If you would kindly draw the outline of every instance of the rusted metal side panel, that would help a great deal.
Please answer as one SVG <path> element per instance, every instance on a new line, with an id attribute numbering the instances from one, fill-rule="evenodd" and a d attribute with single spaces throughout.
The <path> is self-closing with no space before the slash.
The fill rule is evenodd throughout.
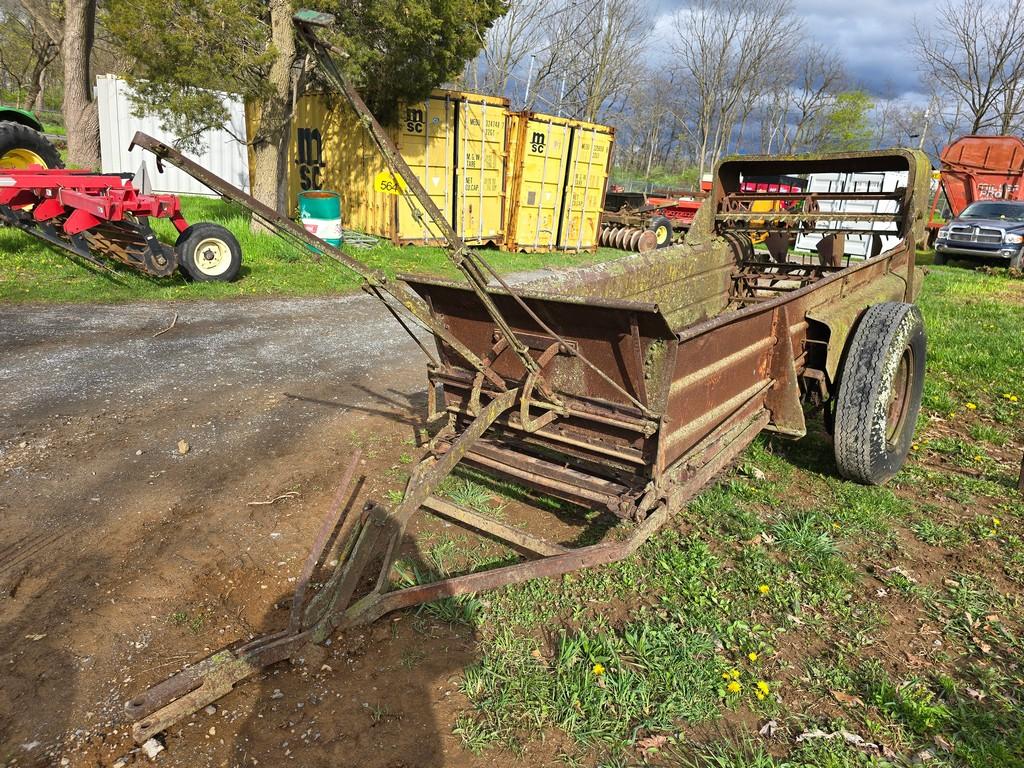
<path id="1" fill-rule="evenodd" d="M 680 343 L 670 387 L 665 419 L 667 423 L 659 447 L 659 466 L 668 467 L 733 415 L 740 408 L 752 403 L 751 407 L 763 407 L 769 381 L 768 373 L 773 349 L 771 311 L 763 311 Z"/>
<path id="2" fill-rule="evenodd" d="M 563 297 L 542 298 L 533 293 L 523 296 L 529 306 L 574 346 L 573 350 L 558 350 L 545 370 L 546 377 L 556 391 L 575 397 L 599 400 L 626 407 L 630 404 L 619 391 L 581 364 L 575 352 L 582 354 L 599 366 L 617 384 L 643 402 L 649 395 L 646 391 L 646 376 L 658 377 L 658 372 L 646 370 L 645 360 L 656 367 L 661 359 L 656 348 L 672 339 L 672 331 L 654 305 L 628 301 L 574 300 Z M 508 381 L 520 380 L 524 375 L 523 365 L 506 347 L 493 356 L 492 351 L 497 341 L 494 324 L 468 289 L 445 281 L 403 277 L 413 290 L 423 297 L 454 334 L 470 348 L 492 359 L 492 370 Z M 536 359 L 553 342 L 512 298 L 496 290 L 491 293 L 495 303 Z M 459 358 L 442 345 L 443 363 L 450 368 L 460 368 Z"/>
<path id="3" fill-rule="evenodd" d="M 920 285 L 914 278 L 908 281 L 902 267 L 906 265 L 907 253 L 897 253 L 892 260 L 881 258 L 864 263 L 857 268 L 844 271 L 842 280 L 826 282 L 816 287 L 813 293 L 801 299 L 796 307 L 809 321 L 819 323 L 828 329 L 828 345 L 825 370 L 830 381 L 835 381 L 847 340 L 861 314 L 871 305 L 888 301 L 912 301 Z"/>

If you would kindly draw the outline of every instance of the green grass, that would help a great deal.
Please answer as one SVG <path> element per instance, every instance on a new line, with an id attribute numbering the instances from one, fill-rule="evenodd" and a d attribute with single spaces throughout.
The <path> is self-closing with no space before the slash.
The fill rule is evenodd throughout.
<path id="1" fill-rule="evenodd" d="M 179 274 L 166 278 L 154 279 L 118 264 L 112 273 L 86 266 L 37 240 L 12 229 L 0 228 L 0 301 L 37 302 L 112 302 L 278 295 L 309 296 L 351 293 L 359 289 L 360 281 L 353 273 L 328 257 L 316 262 L 313 253 L 268 234 L 251 233 L 248 216 L 242 208 L 216 199 L 183 197 L 183 215 L 191 222 L 210 221 L 224 225 L 238 237 L 244 255 L 240 278 L 234 283 L 190 283 Z M 374 249 L 345 249 L 350 255 L 390 275 L 409 273 L 454 276 L 458 274 L 440 247 L 395 246 L 383 240 Z M 488 248 L 483 255 L 499 272 L 508 273 L 554 265 L 565 267 L 622 257 L 625 252 L 602 249 L 592 254 L 537 254 L 507 253 Z M 176 232 L 167 220 L 153 220 L 154 229 L 163 241 L 174 244 Z"/>
<path id="2" fill-rule="evenodd" d="M 926 317 L 929 341 L 928 364 L 924 398 L 925 407 L 938 414 L 952 415 L 956 419 L 984 417 L 1001 426 L 1019 423 L 1024 402 L 1024 345 L 1021 333 L 1024 314 L 1024 282 L 1000 277 L 983 275 L 960 268 L 933 268 L 919 302 Z M 1018 403 L 1010 402 L 1006 395 L 1018 396 Z M 979 407 L 973 411 L 966 406 L 972 402 Z"/>

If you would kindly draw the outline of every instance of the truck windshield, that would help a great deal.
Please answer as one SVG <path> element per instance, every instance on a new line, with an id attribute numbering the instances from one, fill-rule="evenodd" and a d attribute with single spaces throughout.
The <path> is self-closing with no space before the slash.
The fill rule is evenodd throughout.
<path id="1" fill-rule="evenodd" d="M 964 219 L 1001 219 L 1013 221 L 1024 221 L 1024 204 L 1008 202 L 985 201 L 972 204 L 965 209 L 959 218 Z"/>

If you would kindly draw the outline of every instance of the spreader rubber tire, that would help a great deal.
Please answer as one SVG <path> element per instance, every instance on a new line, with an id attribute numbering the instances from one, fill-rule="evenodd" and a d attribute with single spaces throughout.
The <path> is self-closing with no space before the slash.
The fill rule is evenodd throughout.
<path id="1" fill-rule="evenodd" d="M 654 232 L 657 238 L 657 248 L 663 248 L 671 245 L 673 238 L 673 228 L 671 220 L 664 216 L 656 216 L 650 222 L 648 229 Z"/>
<path id="2" fill-rule="evenodd" d="M 8 121 L 0 121 L 0 168 L 20 168 L 35 163 L 34 155 L 47 168 L 63 168 L 63 163 L 57 149 L 39 132 L 28 126 Z"/>
<path id="3" fill-rule="evenodd" d="M 926 335 L 921 312 L 914 304 L 887 302 L 869 307 L 860 318 L 848 347 L 841 372 L 835 411 L 834 451 L 839 473 L 852 480 L 869 485 L 881 485 L 897 473 L 905 461 L 910 449 L 921 401 L 925 369 Z"/>
<path id="4" fill-rule="evenodd" d="M 211 223 L 198 223 L 189 227 L 180 234 L 175 245 L 175 249 L 181 269 L 193 280 L 201 282 L 215 281 L 230 282 L 237 278 L 242 260 L 241 248 L 235 236 L 225 227 Z"/>

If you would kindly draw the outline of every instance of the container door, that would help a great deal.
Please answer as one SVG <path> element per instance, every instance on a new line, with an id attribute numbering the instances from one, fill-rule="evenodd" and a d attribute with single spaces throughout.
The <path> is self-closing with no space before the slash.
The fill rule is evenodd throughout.
<path id="1" fill-rule="evenodd" d="M 441 212 L 450 220 L 452 205 L 455 103 L 449 98 L 432 96 L 422 102 L 400 108 L 396 143 L 399 151 Z M 401 243 L 439 243 L 444 241 L 439 229 L 423 212 L 422 220 L 417 220 L 411 205 L 403 194 L 397 197 L 398 238 Z"/>
<path id="2" fill-rule="evenodd" d="M 609 129 L 587 124 L 573 126 L 568 166 L 565 196 L 558 242 L 558 249 L 574 251 L 592 250 L 596 247 L 613 139 L 613 134 Z"/>
<path id="3" fill-rule="evenodd" d="M 566 121 L 546 120 L 538 115 L 528 119 L 525 129 L 519 135 L 521 141 L 517 161 L 521 164 L 517 206 L 513 214 L 516 218 L 516 248 L 530 252 L 549 251 L 555 248 L 565 180 L 565 173 L 571 129 Z"/>
<path id="4" fill-rule="evenodd" d="M 506 154 L 506 110 L 502 104 L 483 99 L 464 97 L 458 101 L 458 119 L 454 224 L 457 233 L 469 244 L 501 243 L 504 235 L 504 178 Z"/>

